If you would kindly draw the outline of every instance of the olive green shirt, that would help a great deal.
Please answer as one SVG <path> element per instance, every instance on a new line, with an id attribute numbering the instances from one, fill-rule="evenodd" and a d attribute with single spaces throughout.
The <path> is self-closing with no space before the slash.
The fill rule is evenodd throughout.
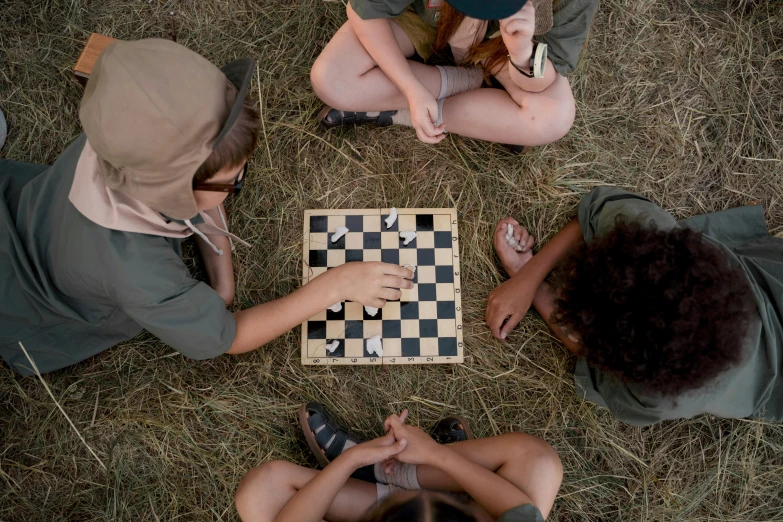
<path id="1" fill-rule="evenodd" d="M 525 504 L 512 509 L 502 514 L 497 520 L 497 522 L 544 522 L 544 519 L 539 509 L 532 504 Z"/>
<path id="2" fill-rule="evenodd" d="M 236 323 L 221 297 L 209 286 L 192 278 L 181 258 L 180 239 L 106 229 L 90 221 L 77 210 L 68 198 L 78 160 L 87 139 L 82 135 L 64 151 L 52 167 L 0 160 L 0 356 L 15 370 L 25 375 L 32 375 L 31 365 L 17 343 L 21 341 L 41 372 L 56 370 L 83 360 L 147 330 L 184 355 L 194 359 L 211 358 L 228 351 L 235 337 Z"/>
<path id="3" fill-rule="evenodd" d="M 572 73 L 576 68 L 582 48 L 587 39 L 591 24 L 598 7 L 598 0 L 559 0 L 553 8 L 553 26 L 548 32 L 534 39 L 548 45 L 548 57 L 557 71 L 564 75 Z M 426 22 L 435 27 L 437 22 L 439 7 L 428 7 L 428 0 L 350 0 L 351 7 L 362 19 L 393 18 L 401 15 L 409 6 L 413 6 L 417 12 Z"/>
<path id="4" fill-rule="evenodd" d="M 629 424 L 643 426 L 669 419 L 689 418 L 704 412 L 727 418 L 758 417 L 777 422 L 783 421 L 783 239 L 769 236 L 762 206 L 746 206 L 677 221 L 667 212 L 648 199 L 614 187 L 599 187 L 583 198 L 579 206 L 578 217 L 585 241 L 604 235 L 614 227 L 618 216 L 656 226 L 662 230 L 686 226 L 702 232 L 704 238 L 719 248 L 731 263 L 744 271 L 752 288 L 757 306 L 757 314 L 753 319 L 743 344 L 744 357 L 741 364 L 723 373 L 712 384 L 673 399 L 652 395 L 643 391 L 632 383 L 624 383 L 610 373 L 589 366 L 583 357 L 578 360 L 574 374 L 577 392 L 584 398 L 610 409 L 616 418 Z"/>

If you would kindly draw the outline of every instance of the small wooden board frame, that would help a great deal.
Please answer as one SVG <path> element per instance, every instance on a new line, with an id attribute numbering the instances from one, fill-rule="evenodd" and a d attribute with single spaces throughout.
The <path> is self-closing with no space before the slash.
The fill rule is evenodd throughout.
<path id="1" fill-rule="evenodd" d="M 464 348 L 461 307 L 461 289 L 457 213 L 454 208 L 434 209 L 400 208 L 393 228 L 387 229 L 383 221 L 390 209 L 322 209 L 305 211 L 303 231 L 303 285 L 331 268 L 350 261 L 381 261 L 418 266 L 413 290 L 404 290 L 400 301 L 388 302 L 376 317 L 368 317 L 359 303 L 343 302 L 343 310 L 337 313 L 323 311 L 302 324 L 301 357 L 303 365 L 348 365 L 451 364 L 464 362 Z M 374 335 L 381 335 L 384 345 L 384 357 L 373 356 L 366 351 L 366 340 Z M 401 230 L 417 230 L 417 238 L 408 246 L 404 246 L 398 235 Z M 334 245 L 330 241 L 337 226 L 348 226 L 349 232 Z M 335 354 L 329 354 L 324 347 L 330 340 L 340 340 L 341 344 Z"/>
<path id="2" fill-rule="evenodd" d="M 96 33 L 92 33 L 89 38 L 73 69 L 75 75 L 80 82 L 86 83 L 90 76 L 95 63 L 100 55 L 107 46 L 117 40 L 113 38 Z"/>

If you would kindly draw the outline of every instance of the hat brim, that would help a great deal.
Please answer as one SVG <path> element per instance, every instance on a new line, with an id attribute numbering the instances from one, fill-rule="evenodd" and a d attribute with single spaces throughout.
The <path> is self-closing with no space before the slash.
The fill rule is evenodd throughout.
<path id="1" fill-rule="evenodd" d="M 490 1 L 484 0 L 448 0 L 448 3 L 454 8 L 469 17 L 484 20 L 500 20 L 508 17 L 518 12 L 526 4 L 527 0 L 494 0 Z"/>
<path id="2" fill-rule="evenodd" d="M 237 59 L 222 67 L 221 70 L 229 81 L 234 85 L 238 92 L 236 100 L 223 127 L 217 137 L 213 146 L 213 149 L 217 147 L 222 140 L 227 136 L 235 124 L 243 107 L 244 103 L 253 75 L 256 63 L 253 59 L 245 57 Z"/>

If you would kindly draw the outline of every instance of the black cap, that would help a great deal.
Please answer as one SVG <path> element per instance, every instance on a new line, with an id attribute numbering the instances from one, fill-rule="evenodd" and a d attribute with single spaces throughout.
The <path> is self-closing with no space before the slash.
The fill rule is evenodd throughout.
<path id="1" fill-rule="evenodd" d="M 484 20 L 498 20 L 506 18 L 518 12 L 525 5 L 527 0 L 448 0 L 448 3 L 457 10 L 469 17 Z"/>
<path id="2" fill-rule="evenodd" d="M 254 71 L 256 62 L 250 58 L 240 58 L 222 67 L 221 70 L 229 81 L 234 85 L 238 92 L 236 100 L 224 125 L 214 143 L 213 150 L 221 142 L 234 126 L 244 103 Z"/>

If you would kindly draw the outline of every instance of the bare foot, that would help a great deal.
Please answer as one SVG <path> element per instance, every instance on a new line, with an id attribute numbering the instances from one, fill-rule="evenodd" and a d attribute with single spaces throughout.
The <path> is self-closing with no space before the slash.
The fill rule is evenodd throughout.
<path id="1" fill-rule="evenodd" d="M 510 217 L 499 220 L 493 238 L 493 242 L 495 250 L 505 270 L 509 277 L 513 277 L 533 256 L 532 249 L 534 242 L 534 237 L 530 235 L 524 227 L 520 226 L 518 222 Z M 512 224 L 514 231 L 514 237 L 522 248 L 521 252 L 509 245 L 506 239 L 508 224 Z"/>

